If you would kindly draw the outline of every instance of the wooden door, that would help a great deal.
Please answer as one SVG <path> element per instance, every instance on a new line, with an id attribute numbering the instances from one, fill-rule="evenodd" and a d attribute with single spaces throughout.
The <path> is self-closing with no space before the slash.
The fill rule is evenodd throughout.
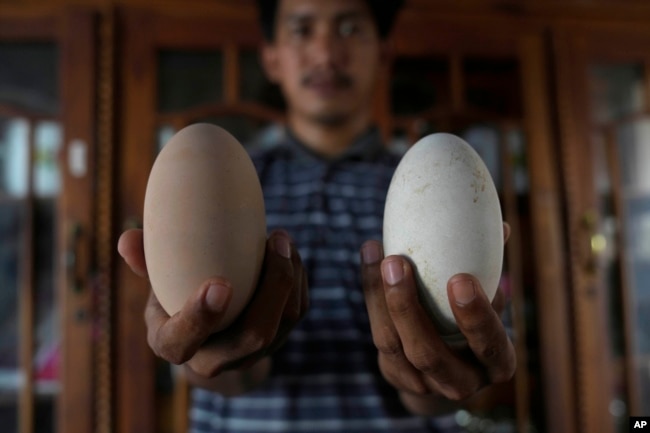
<path id="1" fill-rule="evenodd" d="M 0 313 L 0 420 L 3 430 L 24 433 L 61 431 L 67 433 L 92 431 L 93 384 L 91 282 L 90 274 L 93 221 L 92 163 L 94 140 L 94 24 L 92 14 L 82 10 L 30 14 L 2 7 L 0 12 L 0 167 L 0 290 L 2 309 Z"/>
<path id="2" fill-rule="evenodd" d="M 555 41 L 563 156 L 572 265 L 571 273 L 576 349 L 577 409 L 581 422 L 579 432 L 628 432 L 628 416 L 650 414 L 650 328 L 646 319 L 650 313 L 650 292 L 649 255 L 650 185 L 647 177 L 650 153 L 650 35 L 647 18 L 616 23 L 565 23 L 557 29 Z"/>

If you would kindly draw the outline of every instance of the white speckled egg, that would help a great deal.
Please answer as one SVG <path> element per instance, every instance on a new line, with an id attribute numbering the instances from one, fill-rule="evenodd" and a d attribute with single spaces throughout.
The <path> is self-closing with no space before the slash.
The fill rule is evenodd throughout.
<path id="1" fill-rule="evenodd" d="M 447 293 L 447 281 L 456 273 L 470 273 L 477 277 L 489 298 L 493 298 L 497 290 L 502 270 L 503 254 L 503 222 L 498 194 L 487 167 L 473 148 L 459 137 L 446 133 L 436 133 L 422 138 L 407 151 L 400 162 L 391 181 L 386 200 L 383 231 L 384 250 L 386 255 L 401 255 L 407 257 L 414 266 L 420 290 L 420 299 L 443 335 L 451 339 L 460 337 L 450 305 Z"/>
<path id="2" fill-rule="evenodd" d="M 195 292 L 206 279 L 215 276 L 227 277 L 233 285 L 233 295 L 220 329 L 224 328 L 236 318 L 249 301 L 256 287 L 265 251 L 266 233 L 265 209 L 260 182 L 253 164 L 245 149 L 230 133 L 215 125 L 200 123 L 184 127 L 168 141 L 156 159 L 148 179 L 144 207 L 144 252 L 151 285 L 163 308 L 171 315 L 179 310 L 191 294 Z"/>

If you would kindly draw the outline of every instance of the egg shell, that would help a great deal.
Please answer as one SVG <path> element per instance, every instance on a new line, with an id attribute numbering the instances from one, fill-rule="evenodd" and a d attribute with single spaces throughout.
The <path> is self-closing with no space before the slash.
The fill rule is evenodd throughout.
<path id="1" fill-rule="evenodd" d="M 488 297 L 492 300 L 497 290 L 502 270 L 503 256 L 503 222 L 498 194 L 490 174 L 482 159 L 468 143 L 453 134 L 435 133 L 422 138 L 405 153 L 392 178 L 387 195 L 384 218 L 383 237 L 385 255 L 404 255 L 414 267 L 421 301 L 443 336 L 452 340 L 462 338 L 451 309 L 447 292 L 447 281 L 456 273 L 470 273 L 477 277 Z"/>
<path id="2" fill-rule="evenodd" d="M 204 123 L 196 123 L 181 129 L 166 144 L 156 158 L 148 179 L 144 205 L 144 245 L 145 259 L 152 288 L 165 311 L 171 315 L 180 310 L 187 299 L 211 276 L 226 277 L 232 283 L 233 293 L 228 309 L 218 329 L 223 329 L 237 317 L 249 301 L 255 289 L 264 257 L 266 237 L 265 211 L 262 190 L 255 168 L 245 149 L 230 133 L 215 125 Z"/>

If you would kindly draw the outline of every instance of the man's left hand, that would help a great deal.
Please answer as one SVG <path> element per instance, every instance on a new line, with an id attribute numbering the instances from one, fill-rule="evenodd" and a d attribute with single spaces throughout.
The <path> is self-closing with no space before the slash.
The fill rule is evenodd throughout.
<path id="1" fill-rule="evenodd" d="M 367 241 L 361 248 L 363 288 L 374 342 L 378 350 L 378 363 L 384 378 L 397 389 L 410 401 L 439 401 L 441 397 L 455 402 L 467 399 L 488 385 L 506 382 L 512 378 L 516 367 L 516 359 L 513 345 L 507 334 L 499 315 L 503 305 L 503 294 L 500 289 L 491 303 L 477 278 L 468 274 L 457 274 L 450 279 L 447 286 L 449 300 L 458 326 L 466 341 L 462 347 L 451 346 L 445 341 L 419 301 L 413 270 L 408 260 L 400 256 L 383 257 L 383 250 L 380 241 Z"/>

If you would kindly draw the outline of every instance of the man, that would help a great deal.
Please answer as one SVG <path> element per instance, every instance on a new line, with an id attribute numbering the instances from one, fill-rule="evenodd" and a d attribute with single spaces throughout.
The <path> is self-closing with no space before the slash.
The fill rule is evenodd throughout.
<path id="1" fill-rule="evenodd" d="M 449 300 L 468 345 L 452 348 L 444 342 L 419 303 L 412 270 L 407 261 L 397 256 L 384 258 L 380 242 L 383 208 L 388 185 L 399 158 L 386 151 L 371 123 L 373 91 L 379 68 L 386 56 L 385 39 L 400 2 L 383 0 L 263 0 L 259 1 L 266 39 L 261 58 L 269 78 L 281 87 L 287 103 L 287 140 L 253 156 L 264 191 L 269 235 L 263 271 L 255 295 L 241 316 L 229 328 L 214 334 L 234 287 L 218 275 L 206 281 L 178 314 L 168 317 L 152 293 L 145 313 L 149 343 L 156 354 L 173 363 L 183 364 L 194 387 L 191 415 L 192 432 L 419 432 L 442 431 L 435 415 L 447 413 L 486 386 L 511 379 L 515 368 L 514 350 L 497 313 L 472 275 L 455 275 L 448 284 Z M 141 230 L 125 231 L 117 248 L 134 271 L 146 276 Z"/>

